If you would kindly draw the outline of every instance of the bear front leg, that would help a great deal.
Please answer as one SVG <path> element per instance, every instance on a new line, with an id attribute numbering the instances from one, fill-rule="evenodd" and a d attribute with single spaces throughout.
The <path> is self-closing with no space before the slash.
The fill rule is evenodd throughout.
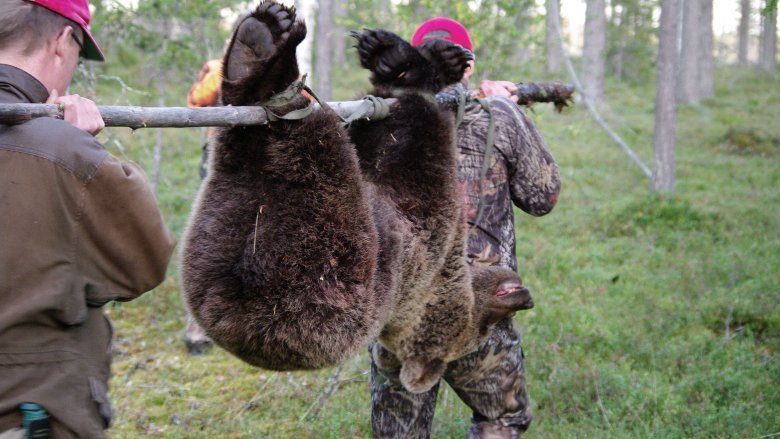
<path id="1" fill-rule="evenodd" d="M 357 41 L 356 45 L 362 66 L 372 72 L 371 81 L 376 88 L 389 94 L 398 89 L 408 89 L 421 92 L 436 93 L 446 85 L 459 81 L 463 76 L 469 60 L 474 59 L 470 52 L 460 46 L 445 40 L 434 40 L 427 42 L 416 48 L 390 31 L 366 29 L 362 32 L 352 32 L 351 34 Z"/>

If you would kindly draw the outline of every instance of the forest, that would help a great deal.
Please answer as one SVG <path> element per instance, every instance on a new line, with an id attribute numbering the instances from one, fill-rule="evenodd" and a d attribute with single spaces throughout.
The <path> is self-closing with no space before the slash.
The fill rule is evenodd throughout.
<path id="1" fill-rule="evenodd" d="M 294 2 L 310 30 L 297 55 L 311 87 L 325 101 L 360 99 L 369 88 L 368 73 L 359 67 L 349 30 L 383 27 L 409 39 L 419 22 L 434 16 L 450 16 L 470 30 L 478 68 L 471 87 L 484 79 L 575 84 L 575 100 L 561 112 L 542 102 L 523 108 L 542 132 L 559 167 L 563 190 L 554 212 L 536 219 L 516 209 L 517 254 L 522 278 L 534 294 L 536 306 L 513 317 L 522 335 L 528 388 L 534 415 L 527 437 L 660 438 L 719 437 L 780 438 L 780 225 L 780 79 L 777 64 L 777 4 L 772 0 L 303 0 Z M 189 355 L 182 340 L 185 322 L 177 254 L 162 285 L 133 302 L 107 305 L 116 330 L 110 394 L 116 413 L 109 433 L 113 437 L 290 437 L 337 438 L 370 437 L 369 359 L 365 353 L 335 368 L 311 372 L 272 372 L 249 366 L 217 347 L 201 355 Z M 103 105 L 182 107 L 204 61 L 220 58 L 235 18 L 257 3 L 231 0 L 93 0 L 92 32 L 106 55 L 106 63 L 83 62 L 70 89 Z M 97 136 L 111 153 L 140 164 L 149 175 L 168 226 L 180 239 L 200 182 L 198 169 L 207 128 L 128 129 L 114 126 Z M 436 438 L 466 437 L 472 414 L 449 387 L 441 385 L 432 434 Z"/>

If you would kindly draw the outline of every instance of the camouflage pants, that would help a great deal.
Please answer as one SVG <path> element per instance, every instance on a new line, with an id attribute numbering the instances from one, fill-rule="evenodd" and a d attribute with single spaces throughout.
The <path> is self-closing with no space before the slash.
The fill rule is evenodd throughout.
<path id="1" fill-rule="evenodd" d="M 527 429 L 531 421 L 531 411 L 528 402 L 523 364 L 523 356 L 519 336 L 512 326 L 511 319 L 507 318 L 498 323 L 489 337 L 476 351 L 450 363 L 443 377 L 458 395 L 473 411 L 472 425 L 468 438 L 516 438 Z M 387 368 L 379 367 L 376 359 L 389 355 L 377 342 L 369 347 L 371 358 L 372 433 L 374 438 L 429 438 L 439 387 L 438 383 L 426 393 L 416 394 L 406 391 L 399 379 L 400 367 Z"/>

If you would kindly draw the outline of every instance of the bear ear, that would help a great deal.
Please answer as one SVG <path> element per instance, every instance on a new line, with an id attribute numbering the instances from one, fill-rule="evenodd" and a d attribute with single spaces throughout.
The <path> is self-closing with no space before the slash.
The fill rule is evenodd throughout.
<path id="1" fill-rule="evenodd" d="M 418 356 L 406 359 L 403 363 L 400 373 L 400 378 L 401 382 L 406 389 L 413 393 L 422 393 L 428 391 L 439 381 L 445 370 L 446 364 L 443 360 L 437 359 L 427 359 Z"/>

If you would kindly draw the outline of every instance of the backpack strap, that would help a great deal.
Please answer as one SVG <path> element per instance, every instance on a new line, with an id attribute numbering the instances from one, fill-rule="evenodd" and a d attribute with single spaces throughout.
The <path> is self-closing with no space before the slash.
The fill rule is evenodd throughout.
<path id="1" fill-rule="evenodd" d="M 468 233 L 470 236 L 479 223 L 484 212 L 485 202 L 483 183 L 493 155 L 495 131 L 495 118 L 489 103 L 486 99 L 474 98 L 483 109 L 488 113 L 489 117 L 486 141 L 486 147 L 480 172 L 479 185 L 479 198 L 476 217 Z"/>

